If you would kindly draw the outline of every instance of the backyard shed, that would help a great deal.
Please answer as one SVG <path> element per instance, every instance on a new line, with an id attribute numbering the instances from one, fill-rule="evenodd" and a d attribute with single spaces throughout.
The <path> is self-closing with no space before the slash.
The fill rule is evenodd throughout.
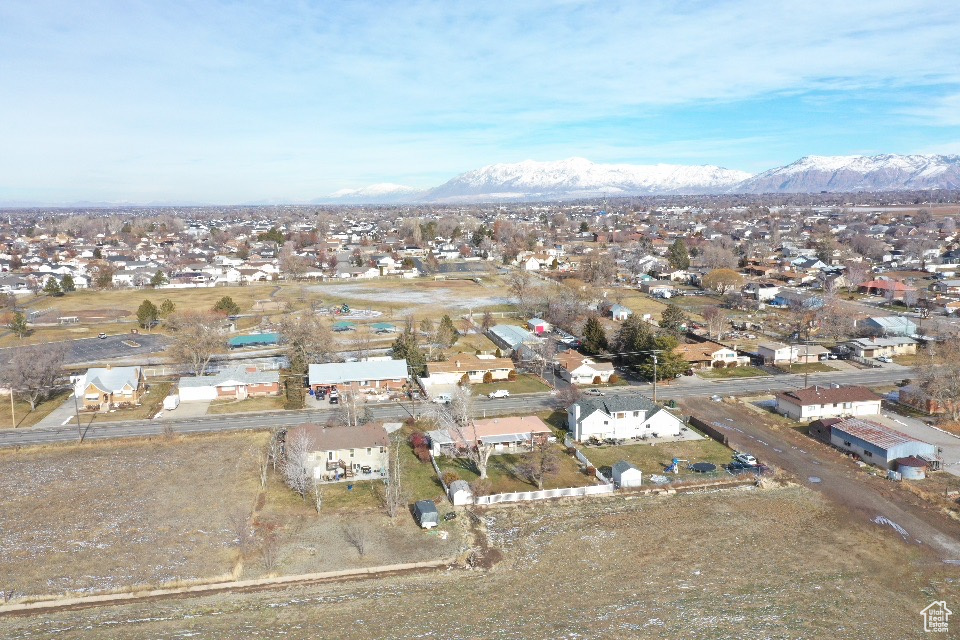
<path id="1" fill-rule="evenodd" d="M 429 529 L 437 526 L 439 522 L 439 514 L 435 504 L 432 500 L 422 500 L 415 503 L 414 508 L 414 514 L 418 523 L 422 528 Z"/>
<path id="2" fill-rule="evenodd" d="M 613 479 L 616 485 L 621 488 L 637 487 L 641 486 L 642 476 L 642 472 L 629 462 L 625 461 L 618 461 L 612 468 Z"/>
<path id="3" fill-rule="evenodd" d="M 448 491 L 449 498 L 454 506 L 461 506 L 471 504 L 473 500 L 472 492 L 468 483 L 463 480 L 456 480 L 450 484 Z"/>

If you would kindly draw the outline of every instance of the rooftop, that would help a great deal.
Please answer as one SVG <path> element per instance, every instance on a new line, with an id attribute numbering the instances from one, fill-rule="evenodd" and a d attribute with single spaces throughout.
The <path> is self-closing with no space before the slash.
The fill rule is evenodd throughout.
<path id="1" fill-rule="evenodd" d="M 778 393 L 776 398 L 785 400 L 793 404 L 804 405 L 813 405 L 876 401 L 881 401 L 880 397 L 865 387 L 859 386 L 824 387 L 816 385 L 808 388 Z"/>
<path id="2" fill-rule="evenodd" d="M 336 363 L 310 364 L 308 372 L 309 384 L 314 385 L 321 384 L 343 384 L 347 383 L 374 380 L 394 380 L 407 378 L 407 364 L 405 360 L 397 360 L 351 362 L 347 363 Z"/>
<path id="3" fill-rule="evenodd" d="M 311 451 L 331 451 L 358 448 L 389 446 L 389 437 L 382 423 L 370 423 L 356 427 L 338 426 L 330 427 L 313 423 L 305 423 L 289 429 L 287 439 L 299 432 L 305 432 L 309 439 Z"/>
<path id="4" fill-rule="evenodd" d="M 909 437 L 902 433 L 888 428 L 876 423 L 856 418 L 850 418 L 831 426 L 834 432 L 839 431 L 886 450 L 899 445 L 922 441 Z"/>

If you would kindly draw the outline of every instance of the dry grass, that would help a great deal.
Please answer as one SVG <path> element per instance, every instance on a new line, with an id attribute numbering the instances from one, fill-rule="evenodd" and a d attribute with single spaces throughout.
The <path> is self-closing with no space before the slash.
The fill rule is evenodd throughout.
<path id="1" fill-rule="evenodd" d="M 882 527 L 859 524 L 812 492 L 792 487 L 654 498 L 581 500 L 492 509 L 484 512 L 487 527 L 505 559 L 491 571 L 450 571 L 361 582 L 291 587 L 271 592 L 222 594 L 192 599 L 145 602 L 95 611 L 67 611 L 44 615 L 43 622 L 62 639 L 122 636 L 129 639 L 168 637 L 186 631 L 206 637 L 233 637 L 240 628 L 245 634 L 301 637 L 320 628 L 324 637 L 401 638 L 601 638 L 605 637 L 762 638 L 902 638 L 923 636 L 919 611 L 933 600 L 957 601 L 956 568 L 925 565 L 919 558 L 920 548 L 906 545 Z M 7 619 L 10 636 L 34 636 L 41 623 L 35 618 Z"/>
<path id="2" fill-rule="evenodd" d="M 520 473 L 518 467 L 522 461 L 520 454 L 491 455 L 488 465 L 488 476 L 491 482 L 492 493 L 522 492 L 538 490 L 537 485 Z M 572 457 L 566 454 L 561 446 L 555 444 L 555 449 L 560 465 L 559 472 L 545 479 L 544 489 L 575 487 L 595 484 L 594 480 L 581 471 L 580 464 Z M 437 459 L 441 472 L 451 471 L 467 482 L 473 482 L 479 477 L 470 460 L 441 457 Z"/>
<path id="3" fill-rule="evenodd" d="M 101 591 L 132 586 L 204 578 L 232 572 L 234 553 L 227 517 L 233 506 L 252 508 L 257 489 L 256 452 L 266 443 L 266 434 L 231 434 L 171 440 L 157 439 L 0 451 L 0 494 L 5 502 L 0 514 L 0 576 L 4 576 L 2 588 L 33 595 Z"/>
<path id="4" fill-rule="evenodd" d="M 21 339 L 10 333 L 0 337 L 0 348 L 70 340 L 97 337 L 98 333 L 103 332 L 111 335 L 128 333 L 138 325 L 132 321 L 127 323 L 99 323 L 55 326 L 47 327 L 30 325 L 30 333 Z"/>
<path id="5" fill-rule="evenodd" d="M 14 416 L 10 412 L 9 395 L 5 397 L 0 395 L 0 429 L 9 428 L 14 428 L 11 422 L 12 416 L 16 418 L 16 428 L 24 428 L 34 426 L 53 411 L 62 405 L 65 400 L 70 397 L 70 391 L 63 391 L 38 404 L 36 410 L 31 411 L 29 402 L 21 399 L 15 399 L 14 406 Z"/>
<path id="6" fill-rule="evenodd" d="M 265 396 L 263 397 L 255 397 L 242 400 L 220 400 L 212 402 L 209 407 L 207 413 L 209 415 L 224 414 L 242 412 L 253 412 L 279 410 L 283 409 L 283 396 Z"/>
<path id="7" fill-rule="evenodd" d="M 643 472 L 645 481 L 650 474 L 662 474 L 667 466 L 671 464 L 673 457 L 690 462 L 707 462 L 715 464 L 719 467 L 730 462 L 732 457 L 732 450 L 725 446 L 711 439 L 700 440 L 670 443 L 648 444 L 638 444 L 615 446 L 587 447 L 581 448 L 584 454 L 596 467 L 610 467 L 623 459 L 630 462 Z M 681 472 L 678 476 L 695 475 L 682 468 L 688 463 L 681 463 Z"/>

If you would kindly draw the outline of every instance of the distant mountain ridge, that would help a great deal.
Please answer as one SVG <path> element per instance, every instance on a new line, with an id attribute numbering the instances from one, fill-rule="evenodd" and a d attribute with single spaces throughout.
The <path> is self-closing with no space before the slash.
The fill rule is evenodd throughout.
<path id="1" fill-rule="evenodd" d="M 388 203 L 540 200 L 650 195 L 797 193 L 953 189 L 960 189 L 960 155 L 906 155 L 885 154 L 873 156 L 806 156 L 790 164 L 774 168 L 756 175 L 712 165 L 655 165 L 599 164 L 579 157 L 553 162 L 528 161 L 490 165 L 458 175 L 440 186 L 426 190 L 387 183 L 356 189 L 345 189 L 313 202 L 366 203 Z"/>

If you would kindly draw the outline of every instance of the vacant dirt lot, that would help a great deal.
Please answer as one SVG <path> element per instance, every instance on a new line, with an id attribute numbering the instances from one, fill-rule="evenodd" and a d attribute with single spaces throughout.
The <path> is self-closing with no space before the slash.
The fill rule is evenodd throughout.
<path id="1" fill-rule="evenodd" d="M 852 521 L 812 492 L 792 487 L 626 500 L 596 499 L 491 510 L 485 515 L 494 541 L 503 549 L 506 558 L 490 572 L 450 571 L 372 581 L 290 588 L 278 591 L 216 595 L 188 600 L 165 600 L 111 608 L 71 611 L 41 617 L 0 619 L 0 629 L 12 638 L 56 637 L 199 638 L 245 637 L 426 638 L 652 638 L 902 638 L 923 636 L 919 611 L 935 598 L 957 602 L 957 567 L 929 567 L 918 559 L 915 548 Z"/>
<path id="2" fill-rule="evenodd" d="M 257 491 L 256 452 L 266 440 L 266 434 L 232 434 L 187 439 L 181 442 L 158 439 L 151 441 L 127 441 L 0 452 L 0 493 L 3 505 L 0 516 L 0 589 L 12 589 L 23 595 L 36 595 L 99 591 L 144 584 L 155 584 L 230 574 L 234 552 L 226 514 L 236 504 L 252 510 Z"/>

